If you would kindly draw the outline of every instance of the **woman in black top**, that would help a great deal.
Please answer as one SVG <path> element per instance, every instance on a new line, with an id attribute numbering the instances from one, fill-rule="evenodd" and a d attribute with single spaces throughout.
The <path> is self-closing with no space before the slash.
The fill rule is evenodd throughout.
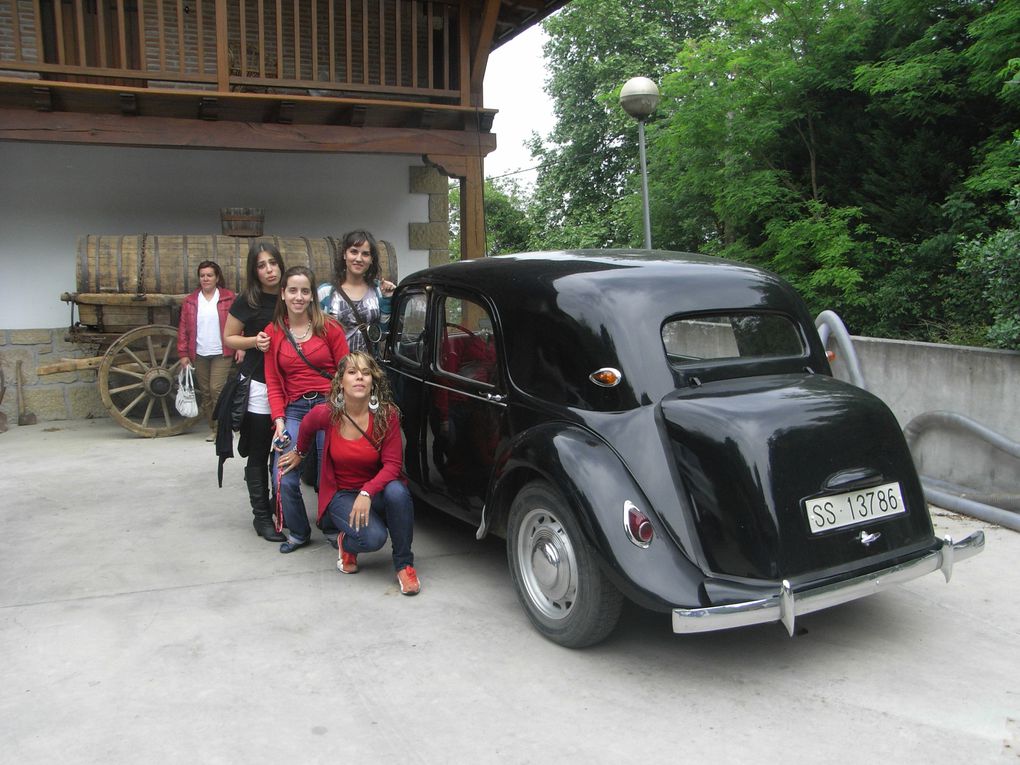
<path id="1" fill-rule="evenodd" d="M 281 276 L 285 268 L 279 249 L 269 242 L 257 241 L 250 246 L 246 266 L 246 283 L 242 292 L 234 301 L 224 327 L 224 343 L 237 351 L 240 373 L 251 379 L 247 411 L 242 423 L 238 452 L 247 458 L 245 477 L 253 514 L 253 525 L 256 533 L 268 541 L 278 542 L 286 540 L 283 534 L 275 530 L 269 490 L 269 465 L 273 433 L 264 369 L 264 353 L 269 347 L 269 336 L 263 331 L 272 320 L 279 296 Z"/>

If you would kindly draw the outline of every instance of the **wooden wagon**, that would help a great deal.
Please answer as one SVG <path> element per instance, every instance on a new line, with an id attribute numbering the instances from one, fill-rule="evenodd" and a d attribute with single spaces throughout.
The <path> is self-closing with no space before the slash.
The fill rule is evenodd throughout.
<path id="1" fill-rule="evenodd" d="M 70 341 L 95 349 L 96 355 L 39 366 L 38 375 L 95 369 L 101 398 L 111 417 L 125 428 L 143 437 L 174 436 L 189 429 L 199 418 L 183 418 L 174 407 L 180 367 L 176 344 L 180 307 L 186 296 L 198 288 L 196 269 L 203 260 L 215 261 L 222 269 L 227 287 L 240 295 L 251 238 L 213 235 L 139 235 L 123 236 L 82 236 L 78 241 L 76 292 L 62 294 L 60 299 L 71 305 Z M 342 242 L 334 237 L 321 238 L 261 236 L 256 239 L 276 244 L 287 267 L 302 265 L 310 267 L 320 282 L 331 278 L 333 259 Z M 381 269 L 384 278 L 396 282 L 396 254 L 391 244 L 380 241 Z"/>

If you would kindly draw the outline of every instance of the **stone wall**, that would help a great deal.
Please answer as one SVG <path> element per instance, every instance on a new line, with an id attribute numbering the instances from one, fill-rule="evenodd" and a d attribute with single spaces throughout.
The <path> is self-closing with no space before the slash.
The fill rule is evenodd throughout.
<path id="1" fill-rule="evenodd" d="M 17 367 L 20 360 L 25 414 L 34 415 L 39 422 L 70 419 L 85 419 L 106 415 L 97 384 L 97 372 L 93 370 L 42 375 L 36 373 L 39 365 L 55 362 L 65 358 L 81 358 L 99 354 L 97 349 L 72 344 L 66 340 L 67 328 L 53 329 L 34 329 L 0 330 L 0 370 L 3 374 L 4 391 L 0 406 L 0 426 L 17 427 L 19 418 L 17 399 Z"/>
<path id="2" fill-rule="evenodd" d="M 410 222 L 409 227 L 409 249 L 429 250 L 429 266 L 441 265 L 450 262 L 449 197 L 449 189 L 450 179 L 434 167 L 430 166 L 410 166 L 410 193 L 428 194 L 428 222 Z"/>
<path id="3" fill-rule="evenodd" d="M 1020 442 L 1020 352 L 855 336 L 853 341 L 867 388 L 887 403 L 903 428 L 921 413 L 944 411 L 961 414 L 1014 441 Z M 925 431 L 914 444 L 913 453 L 919 470 L 922 474 L 990 493 L 1020 493 L 1020 460 L 994 448 L 981 439 L 961 431 L 939 427 Z M 838 359 L 832 366 L 834 374 L 842 379 L 849 379 L 845 365 Z"/>

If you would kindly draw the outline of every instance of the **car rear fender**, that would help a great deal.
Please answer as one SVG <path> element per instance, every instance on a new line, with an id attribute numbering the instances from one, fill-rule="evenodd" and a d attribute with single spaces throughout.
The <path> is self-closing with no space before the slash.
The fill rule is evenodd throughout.
<path id="1" fill-rule="evenodd" d="M 540 425 L 521 433 L 512 441 L 494 473 L 489 495 L 490 528 L 505 537 L 509 510 L 518 491 L 531 480 L 544 479 L 556 489 L 573 512 L 603 569 L 624 594 L 644 607 L 663 611 L 678 603 L 699 603 L 699 586 L 704 577 L 700 570 L 683 555 L 616 453 L 597 435 L 574 424 L 553 422 Z M 654 538 L 648 548 L 641 548 L 631 541 L 624 527 L 624 504 L 631 501 L 648 516 L 655 530 Z"/>

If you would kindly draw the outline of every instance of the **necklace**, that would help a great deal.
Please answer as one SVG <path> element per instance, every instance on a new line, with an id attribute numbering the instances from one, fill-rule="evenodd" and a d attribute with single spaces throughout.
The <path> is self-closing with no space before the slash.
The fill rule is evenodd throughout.
<path id="1" fill-rule="evenodd" d="M 300 342 L 306 340 L 309 336 L 311 332 L 312 326 L 310 321 L 306 326 L 304 333 L 300 337 L 292 332 L 296 341 Z"/>

